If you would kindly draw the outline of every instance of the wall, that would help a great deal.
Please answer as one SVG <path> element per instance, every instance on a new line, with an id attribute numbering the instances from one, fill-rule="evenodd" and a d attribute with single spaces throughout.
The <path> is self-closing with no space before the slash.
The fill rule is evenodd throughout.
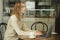
<path id="1" fill-rule="evenodd" d="M 3 0 L 0 0 L 0 24 L 2 22 L 3 12 Z"/>
<path id="2" fill-rule="evenodd" d="M 55 29 L 55 18 L 27 18 L 23 20 L 25 21 L 27 26 L 30 28 L 31 28 L 31 25 L 35 22 L 40 21 L 45 23 L 49 26 L 47 27 L 52 26 L 52 30 L 54 33 Z M 38 24 L 37 28 L 40 29 L 39 27 L 43 26 L 39 24 Z"/>

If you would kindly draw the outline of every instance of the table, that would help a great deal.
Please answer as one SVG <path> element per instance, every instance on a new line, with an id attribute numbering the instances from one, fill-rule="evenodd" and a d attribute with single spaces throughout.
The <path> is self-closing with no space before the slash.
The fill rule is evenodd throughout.
<path id="1" fill-rule="evenodd" d="M 60 35 L 51 35 L 45 38 L 39 36 L 35 38 L 31 39 L 29 38 L 23 39 L 26 40 L 60 40 Z"/>

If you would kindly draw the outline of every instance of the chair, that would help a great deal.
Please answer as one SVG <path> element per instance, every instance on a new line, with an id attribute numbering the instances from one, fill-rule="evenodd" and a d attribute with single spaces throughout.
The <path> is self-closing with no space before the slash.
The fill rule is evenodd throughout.
<path id="1" fill-rule="evenodd" d="M 3 40 L 4 36 L 4 33 L 6 29 L 6 25 L 8 24 L 5 23 L 0 23 L 0 40 Z"/>
<path id="2" fill-rule="evenodd" d="M 37 24 L 42 24 L 43 26 L 42 25 L 43 29 L 42 30 L 44 31 L 44 27 L 46 27 L 47 29 L 45 32 L 49 31 L 48 30 L 48 26 L 46 23 L 42 22 L 36 22 L 31 25 L 31 29 L 32 31 L 34 24 L 35 26 L 35 30 L 37 30 Z"/>
<path id="3" fill-rule="evenodd" d="M 34 27 L 36 28 L 33 30 L 39 30 L 37 28 L 37 24 L 42 24 L 43 26 L 41 27 L 43 27 L 41 32 L 44 34 L 39 36 L 43 37 L 47 37 L 48 35 L 48 31 L 51 29 L 48 29 L 48 25 L 46 23 L 42 22 L 36 22 L 32 24 L 31 27 L 31 31 L 33 28 Z M 45 26 L 47 28 L 45 32 L 44 30 Z M 35 25 L 36 26 L 34 26 L 34 25 Z"/>

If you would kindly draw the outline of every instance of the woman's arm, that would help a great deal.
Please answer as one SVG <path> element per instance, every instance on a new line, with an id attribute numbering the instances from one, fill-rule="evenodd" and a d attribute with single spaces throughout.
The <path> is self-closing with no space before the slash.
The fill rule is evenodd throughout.
<path id="1" fill-rule="evenodd" d="M 28 29 L 28 25 L 27 27 L 24 21 L 23 24 L 23 30 L 26 31 L 32 31 L 29 27 Z"/>
<path id="2" fill-rule="evenodd" d="M 10 22 L 11 26 L 12 26 L 18 35 L 27 35 L 28 32 L 22 31 L 19 27 L 19 26 L 17 22 L 17 18 L 15 17 L 11 17 Z"/>

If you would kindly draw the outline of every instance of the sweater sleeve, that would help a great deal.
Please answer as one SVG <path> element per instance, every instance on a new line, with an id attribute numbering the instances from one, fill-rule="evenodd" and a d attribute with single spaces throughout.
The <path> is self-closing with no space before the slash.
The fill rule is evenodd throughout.
<path id="1" fill-rule="evenodd" d="M 26 32 L 20 29 L 18 23 L 17 22 L 17 18 L 13 17 L 11 17 L 10 21 L 11 25 L 14 29 L 18 35 L 27 35 L 28 32 Z"/>
<path id="2" fill-rule="evenodd" d="M 32 31 L 29 27 L 28 29 L 28 25 L 27 27 L 24 21 L 23 24 L 23 30 L 28 31 Z"/>

